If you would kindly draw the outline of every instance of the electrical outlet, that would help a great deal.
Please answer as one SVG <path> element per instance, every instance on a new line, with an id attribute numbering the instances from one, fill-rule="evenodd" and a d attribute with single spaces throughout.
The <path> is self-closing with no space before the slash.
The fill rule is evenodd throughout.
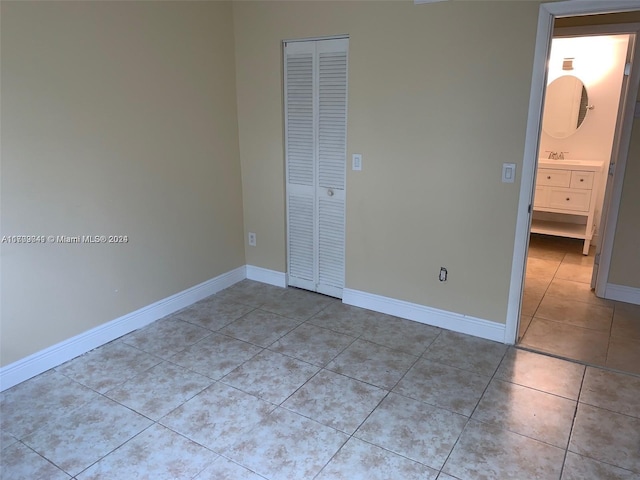
<path id="1" fill-rule="evenodd" d="M 256 234 L 252 232 L 249 232 L 248 235 L 248 242 L 250 246 L 256 246 Z"/>
<path id="2" fill-rule="evenodd" d="M 445 267 L 441 267 L 440 269 L 439 276 L 439 280 L 442 282 L 446 282 L 447 280 L 448 272 L 446 268 Z"/>

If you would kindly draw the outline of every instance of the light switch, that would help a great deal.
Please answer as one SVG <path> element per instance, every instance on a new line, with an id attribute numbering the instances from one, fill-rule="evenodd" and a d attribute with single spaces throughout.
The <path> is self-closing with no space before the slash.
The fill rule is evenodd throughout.
<path id="1" fill-rule="evenodd" d="M 352 157 L 352 170 L 357 171 L 361 171 L 362 169 L 362 154 L 353 154 Z"/>
<path id="2" fill-rule="evenodd" d="M 515 183 L 516 164 L 512 163 L 503 163 L 502 172 L 502 183 Z"/>

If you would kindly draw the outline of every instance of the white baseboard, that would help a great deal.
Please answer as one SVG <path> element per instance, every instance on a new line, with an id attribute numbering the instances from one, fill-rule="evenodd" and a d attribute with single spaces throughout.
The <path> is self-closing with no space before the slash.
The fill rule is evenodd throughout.
<path id="1" fill-rule="evenodd" d="M 450 330 L 504 343 L 505 335 L 505 325 L 469 316 L 446 311 L 404 301 L 382 296 L 345 288 L 343 292 L 343 303 L 391 315 Z"/>
<path id="2" fill-rule="evenodd" d="M 271 270 L 251 265 L 246 265 L 246 277 L 247 279 L 269 284 L 280 287 L 287 287 L 287 277 L 286 273 Z"/>
<path id="3" fill-rule="evenodd" d="M 113 320 L 40 351 L 13 363 L 0 368 L 0 392 L 46 371 L 102 345 L 140 328 L 222 290 L 246 278 L 246 268 L 242 266 L 147 306 Z"/>
<path id="4" fill-rule="evenodd" d="M 287 278 L 285 273 L 249 265 L 238 268 L 106 323 L 10 364 L 0 368 L 0 392 L 74 358 L 190 305 L 246 278 L 281 287 L 287 287 Z M 500 342 L 504 341 L 505 325 L 481 319 L 369 293 L 345 288 L 343 292 L 343 303 L 360 307 L 443 328 Z M 608 285 L 607 293 L 612 286 L 619 296 L 610 298 L 632 303 L 640 303 L 640 290 L 627 287 Z"/>
<path id="5" fill-rule="evenodd" d="M 614 300 L 640 305 L 640 288 L 630 287 L 621 285 L 617 285 L 608 283 L 605 288 L 604 298 Z"/>

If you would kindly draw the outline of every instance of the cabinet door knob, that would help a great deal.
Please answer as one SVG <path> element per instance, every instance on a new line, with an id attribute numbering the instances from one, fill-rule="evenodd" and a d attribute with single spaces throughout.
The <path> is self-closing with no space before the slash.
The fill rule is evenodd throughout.
<path id="1" fill-rule="evenodd" d="M 570 201 L 570 197 L 568 197 L 567 196 L 566 201 Z"/>
<path id="2" fill-rule="evenodd" d="M 547 179 L 551 179 L 551 176 L 547 176 Z"/>
<path id="3" fill-rule="evenodd" d="M 581 177 L 580 182 L 584 182 L 584 179 L 582 178 Z"/>

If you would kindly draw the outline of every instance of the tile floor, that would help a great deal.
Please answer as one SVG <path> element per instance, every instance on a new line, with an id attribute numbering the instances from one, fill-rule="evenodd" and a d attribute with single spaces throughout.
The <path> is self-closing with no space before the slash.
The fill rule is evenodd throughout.
<path id="1" fill-rule="evenodd" d="M 640 306 L 597 298 L 590 287 L 594 255 L 594 246 L 589 256 L 581 255 L 583 241 L 535 234 L 531 237 L 520 326 L 521 346 L 527 348 L 594 365 L 605 366 L 625 372 L 640 374 Z"/>
<path id="2" fill-rule="evenodd" d="M 244 281 L 216 295 L 40 375 L 0 394 L 1 432 L 0 476 L 4 479 L 198 479 L 321 479 L 477 480 L 482 479 L 640 479 L 640 377 L 587 366 L 344 305 L 336 300 L 307 292 Z"/>

